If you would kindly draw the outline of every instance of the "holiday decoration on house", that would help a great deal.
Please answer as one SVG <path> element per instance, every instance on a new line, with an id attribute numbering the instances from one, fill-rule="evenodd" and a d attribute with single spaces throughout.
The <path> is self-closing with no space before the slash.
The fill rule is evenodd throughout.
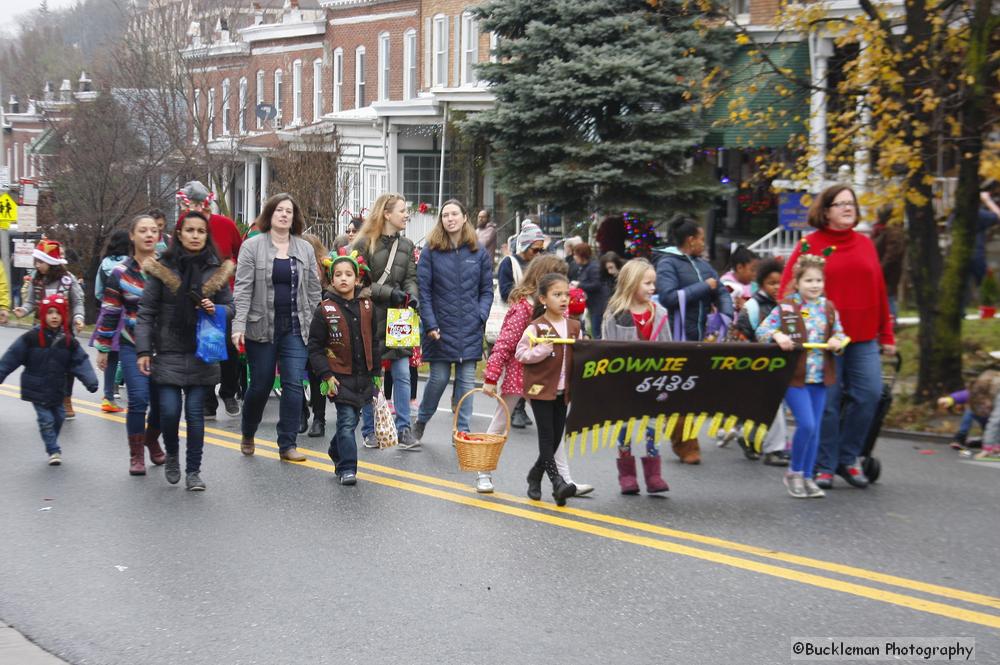
<path id="1" fill-rule="evenodd" d="M 660 239 L 655 230 L 654 223 L 641 214 L 627 212 L 622 214 L 625 233 L 625 250 L 627 255 L 631 257 L 642 257 L 649 256 L 653 248 L 661 243 Z"/>

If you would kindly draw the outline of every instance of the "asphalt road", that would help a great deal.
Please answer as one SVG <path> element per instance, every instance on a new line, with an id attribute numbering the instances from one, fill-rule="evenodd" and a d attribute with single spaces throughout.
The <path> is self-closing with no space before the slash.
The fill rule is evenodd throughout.
<path id="1" fill-rule="evenodd" d="M 1000 662 L 1000 579 L 996 574 L 1000 465 L 965 462 L 943 447 L 884 439 L 877 449 L 885 470 L 879 483 L 864 492 L 839 485 L 822 500 L 793 500 L 784 493 L 778 469 L 750 463 L 736 450 L 703 446 L 703 465 L 684 467 L 665 454 L 665 476 L 673 490 L 665 496 L 621 496 L 618 491 L 612 450 L 571 459 L 575 479 L 598 486 L 592 497 L 571 500 L 566 509 L 524 498 L 524 477 L 536 451 L 533 429 L 513 432 L 495 477 L 498 493 L 488 497 L 473 493 L 470 474 L 458 472 L 450 442 L 451 413 L 440 412 L 427 427 L 423 452 L 361 450 L 360 482 L 354 489 L 338 486 L 322 440 L 299 437 L 308 464 L 279 463 L 274 444 L 274 399 L 259 433 L 257 456 L 245 459 L 239 452 L 238 421 L 222 414 L 210 428 L 203 473 L 209 491 L 194 495 L 164 481 L 161 467 L 130 478 L 122 417 L 99 412 L 99 399 L 77 386 L 77 416 L 62 431 L 63 467 L 48 467 L 30 405 L 17 400 L 17 377 L 0 386 L 0 619 L 51 653 L 73 664 L 500 663 L 788 663 L 791 636 L 975 637 L 977 663 Z M 20 331 L 0 328 L 0 347 L 5 348 Z M 491 411 L 488 400 L 476 398 L 476 413 Z"/>

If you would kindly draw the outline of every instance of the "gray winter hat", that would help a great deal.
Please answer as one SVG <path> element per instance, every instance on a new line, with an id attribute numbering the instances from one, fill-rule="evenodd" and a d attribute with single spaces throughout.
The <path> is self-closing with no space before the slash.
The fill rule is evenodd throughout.
<path id="1" fill-rule="evenodd" d="M 185 184 L 179 193 L 188 199 L 193 202 L 201 203 L 210 200 L 210 192 L 206 186 L 197 180 L 192 180 Z"/>

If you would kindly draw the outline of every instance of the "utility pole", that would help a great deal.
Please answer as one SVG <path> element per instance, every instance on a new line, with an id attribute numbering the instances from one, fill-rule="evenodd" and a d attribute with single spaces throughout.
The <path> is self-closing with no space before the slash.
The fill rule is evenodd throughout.
<path id="1" fill-rule="evenodd" d="M 0 231 L 0 257 L 7 279 L 8 284 L 11 291 L 8 297 L 12 297 L 15 288 L 18 288 L 13 282 L 10 257 L 10 247 L 9 230 L 3 227 Z M 5 124 L 2 81 L 0 81 L 0 173 L 9 169 L 6 161 L 5 136 Z M 2 190 L 9 191 L 9 172 L 8 170 L 7 180 L 7 184 Z"/>

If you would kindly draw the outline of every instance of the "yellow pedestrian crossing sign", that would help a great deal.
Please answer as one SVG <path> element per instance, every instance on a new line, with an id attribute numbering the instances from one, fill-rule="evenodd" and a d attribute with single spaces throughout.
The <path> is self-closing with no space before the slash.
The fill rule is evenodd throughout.
<path id="1" fill-rule="evenodd" d="M 7 192 L 0 196 L 0 229 L 8 229 L 11 222 L 16 222 L 18 218 L 18 207 L 16 202 Z"/>

